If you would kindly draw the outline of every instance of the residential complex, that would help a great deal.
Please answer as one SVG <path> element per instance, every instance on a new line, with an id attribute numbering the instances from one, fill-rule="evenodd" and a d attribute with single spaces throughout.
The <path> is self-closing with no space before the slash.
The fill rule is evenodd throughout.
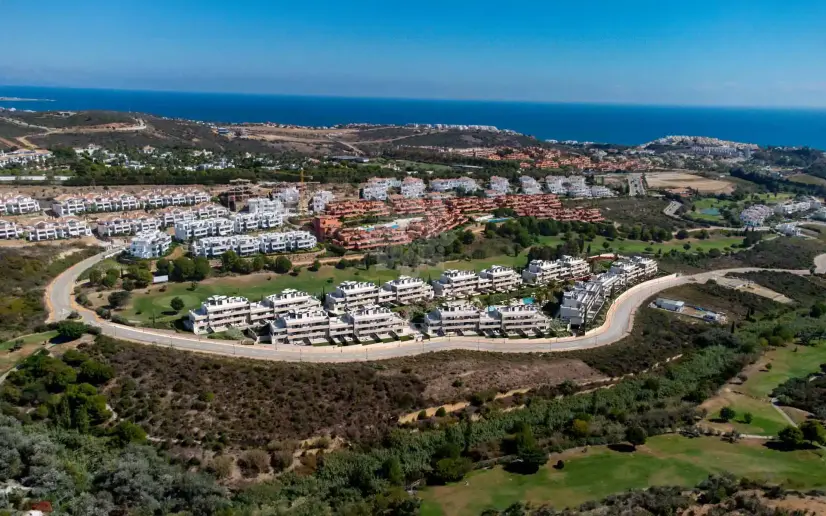
<path id="1" fill-rule="evenodd" d="M 796 213 L 819 209 L 821 207 L 821 203 L 818 199 L 810 197 L 799 201 L 779 204 L 775 206 L 775 213 L 782 215 L 790 215 Z"/>
<path id="2" fill-rule="evenodd" d="M 542 187 L 538 181 L 532 177 L 528 176 L 520 176 L 519 179 L 520 185 L 520 189 L 523 194 L 530 195 L 541 194 L 543 191 Z"/>
<path id="3" fill-rule="evenodd" d="M 457 334 L 472 332 L 487 334 L 498 333 L 507 334 L 533 335 L 546 332 L 550 326 L 550 319 L 543 315 L 536 306 L 518 303 L 504 306 L 493 306 L 480 309 L 466 302 L 454 301 L 445 304 L 426 315 L 424 323 L 426 332 L 434 335 Z"/>
<path id="4" fill-rule="evenodd" d="M 284 213 L 284 208 L 283 203 L 277 199 L 272 199 L 264 197 L 255 197 L 247 200 L 247 209 L 249 213 L 258 213 L 265 212 Z"/>
<path id="5" fill-rule="evenodd" d="M 465 298 L 489 292 L 505 292 L 517 289 L 522 285 L 522 279 L 514 270 L 508 267 L 495 265 L 478 273 L 466 270 L 447 270 L 443 272 L 440 278 L 432 283 L 435 296 L 449 298 Z"/>
<path id="6" fill-rule="evenodd" d="M 112 191 L 101 193 L 91 193 L 83 195 L 75 195 L 65 194 L 57 196 L 53 201 L 51 206 L 54 213 L 59 216 L 74 215 L 91 212 L 131 211 L 129 210 L 160 208 L 171 206 L 195 205 L 210 200 L 209 194 L 198 190 L 150 190 L 137 195 Z"/>
<path id="7" fill-rule="evenodd" d="M 123 235 L 129 235 L 158 229 L 161 225 L 161 220 L 148 214 L 140 214 L 138 213 L 130 214 L 125 213 L 100 217 L 96 222 L 96 231 L 100 237 L 109 237 Z"/>
<path id="8" fill-rule="evenodd" d="M 279 315 L 294 311 L 310 311 L 320 308 L 320 303 L 316 298 L 305 293 L 293 290 L 286 290 L 278 294 L 269 296 L 258 302 L 250 302 L 247 298 L 236 296 L 212 296 L 206 299 L 198 309 L 192 310 L 188 313 L 187 325 L 194 333 L 198 334 L 223 331 L 230 328 L 245 328 L 253 326 L 260 326 L 275 319 Z"/>
<path id="9" fill-rule="evenodd" d="M 278 344 L 308 345 L 317 342 L 327 342 L 370 341 L 384 337 L 399 337 L 407 331 L 407 322 L 389 309 L 371 305 L 338 316 L 329 314 L 321 310 L 302 312 L 292 312 L 278 317 L 268 324 L 271 342 Z"/>
<path id="10" fill-rule="evenodd" d="M 642 280 L 656 275 L 658 268 L 656 261 L 649 258 L 636 256 L 629 258 L 622 258 L 614 262 L 608 272 L 600 274 L 588 281 L 577 282 L 572 289 L 564 293 L 559 315 L 562 320 L 574 326 L 579 326 L 594 320 L 608 298 L 620 290 Z"/>
<path id="11" fill-rule="evenodd" d="M 272 229 L 282 226 L 284 222 L 283 214 L 275 212 L 267 211 L 266 212 L 244 213 L 237 214 L 232 217 L 233 229 L 234 233 L 242 233 L 253 232 L 261 230 Z"/>
<path id="12" fill-rule="evenodd" d="M 400 192 L 403 197 L 410 199 L 420 198 L 424 196 L 426 189 L 424 181 L 418 178 L 407 177 L 402 182 L 400 188 Z"/>
<path id="13" fill-rule="evenodd" d="M 328 203 L 333 202 L 334 196 L 332 192 L 324 190 L 321 190 L 314 193 L 311 202 L 311 210 L 316 214 L 324 212 Z"/>
<path id="14" fill-rule="evenodd" d="M 38 213 L 42 211 L 40 204 L 36 200 L 31 197 L 11 192 L 6 193 L 0 193 L 0 215 L 23 215 L 27 214 Z"/>
<path id="15" fill-rule="evenodd" d="M 163 256 L 168 252 L 172 242 L 171 236 L 166 233 L 154 229 L 152 230 L 144 231 L 137 233 L 130 243 L 129 252 L 132 256 L 143 259 L 151 259 Z"/>
<path id="16" fill-rule="evenodd" d="M 258 253 L 267 254 L 281 253 L 315 248 L 317 244 L 316 237 L 306 231 L 291 231 L 289 232 L 276 232 L 253 235 L 224 234 L 195 239 L 192 243 L 190 248 L 193 255 L 214 258 L 220 257 L 224 253 L 231 250 L 240 256 L 247 256 Z"/>
<path id="17" fill-rule="evenodd" d="M 210 219 L 192 220 L 186 220 L 176 223 L 174 227 L 175 238 L 180 241 L 184 241 L 212 236 L 224 236 L 231 235 L 234 230 L 234 224 L 230 219 L 222 218 L 208 218 Z"/>
<path id="18" fill-rule="evenodd" d="M 433 288 L 421 279 L 402 276 L 401 277 L 384 283 L 381 287 L 369 282 L 347 281 L 343 282 L 332 292 L 327 294 L 325 298 L 325 307 L 332 312 L 340 313 L 373 304 L 383 304 L 390 303 L 398 305 L 405 305 L 429 300 L 434 297 Z"/>
<path id="19" fill-rule="evenodd" d="M 54 240 L 72 238 L 80 238 L 92 235 L 91 229 L 84 220 L 75 217 L 65 217 L 56 219 L 41 219 L 33 222 L 25 227 L 25 230 L 28 234 L 28 240 L 33 241 L 39 241 Z"/>
<path id="20" fill-rule="evenodd" d="M 562 195 L 573 198 L 593 198 L 614 197 L 616 194 L 610 189 L 606 187 L 597 185 L 593 186 L 587 185 L 584 177 L 580 176 L 563 177 L 557 176 L 547 176 L 545 180 L 548 191 L 553 194 Z"/>
<path id="21" fill-rule="evenodd" d="M 522 278 L 527 284 L 534 285 L 546 285 L 552 282 L 581 279 L 591 275 L 590 265 L 586 260 L 569 256 L 563 256 L 562 258 L 553 261 L 539 260 L 532 260 L 526 269 L 522 271 Z"/>
<path id="22" fill-rule="evenodd" d="M 509 181 L 505 178 L 498 176 L 492 176 L 489 181 L 489 190 L 486 191 L 486 195 L 489 197 L 494 197 L 496 196 L 508 194 L 510 190 L 510 186 Z"/>
<path id="23" fill-rule="evenodd" d="M 16 222 L 7 220 L 0 219 L 0 239 L 14 239 L 21 238 L 24 234 L 24 228 Z"/>
<path id="24" fill-rule="evenodd" d="M 739 217 L 742 223 L 747 227 L 754 227 L 763 226 L 766 219 L 770 217 L 775 212 L 770 207 L 760 204 L 753 205 L 745 209 L 741 212 Z"/>
<path id="25" fill-rule="evenodd" d="M 462 178 L 440 179 L 434 179 L 430 181 L 430 188 L 436 192 L 446 192 L 456 190 L 467 192 L 473 192 L 479 189 L 477 182 L 473 179 L 468 177 L 460 177 Z"/>

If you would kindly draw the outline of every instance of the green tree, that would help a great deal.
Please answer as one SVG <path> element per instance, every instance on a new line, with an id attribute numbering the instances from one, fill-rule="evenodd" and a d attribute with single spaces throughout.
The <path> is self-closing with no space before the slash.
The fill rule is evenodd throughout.
<path id="1" fill-rule="evenodd" d="M 684 229 L 680 229 L 676 234 L 676 238 L 680 240 L 683 240 L 689 237 L 689 234 L 687 230 Z"/>
<path id="2" fill-rule="evenodd" d="M 383 468 L 384 475 L 391 484 L 399 486 L 404 484 L 404 476 L 399 459 L 394 456 L 385 461 Z"/>
<path id="3" fill-rule="evenodd" d="M 723 407 L 720 411 L 720 419 L 726 422 L 730 421 L 736 417 L 736 412 L 733 408 L 729 407 Z"/>
<path id="4" fill-rule="evenodd" d="M 166 258 L 159 258 L 156 263 L 156 269 L 159 275 L 169 275 L 170 271 L 171 262 Z"/>
<path id="5" fill-rule="evenodd" d="M 115 373 L 114 369 L 110 366 L 92 359 L 84 361 L 80 366 L 78 379 L 81 381 L 93 385 L 100 385 L 105 383 L 114 377 Z"/>
<path id="6" fill-rule="evenodd" d="M 284 256 L 278 256 L 274 263 L 273 270 L 274 268 L 274 272 L 281 274 L 285 274 L 289 272 L 292 268 L 292 264 L 290 260 Z"/>
<path id="7" fill-rule="evenodd" d="M 629 442 L 634 448 L 645 444 L 647 439 L 647 433 L 644 428 L 637 425 L 633 425 L 626 428 L 625 435 L 625 440 Z"/>
<path id="8" fill-rule="evenodd" d="M 111 293 L 107 298 L 108 303 L 110 307 L 115 308 L 119 308 L 123 306 L 127 303 L 131 296 L 129 292 L 123 291 L 117 291 Z"/>
<path id="9" fill-rule="evenodd" d="M 197 281 L 201 281 L 209 277 L 212 272 L 212 268 L 209 261 L 206 257 L 196 257 L 193 263 L 193 273 L 189 279 Z"/>
<path id="10" fill-rule="evenodd" d="M 100 283 L 103 277 L 103 274 L 100 269 L 92 269 L 89 273 L 89 280 L 91 284 L 96 285 Z"/>
<path id="11" fill-rule="evenodd" d="M 308 268 L 309 271 L 315 272 L 321 269 L 321 262 L 317 259 L 313 261 L 313 262 Z"/>
<path id="12" fill-rule="evenodd" d="M 802 423 L 799 427 L 803 437 L 807 441 L 813 444 L 826 444 L 826 430 L 821 422 L 816 420 L 811 419 Z"/>
<path id="13" fill-rule="evenodd" d="M 84 323 L 77 321 L 64 320 L 64 321 L 59 322 L 56 329 L 59 337 L 64 340 L 75 340 L 81 337 L 86 332 L 86 326 Z"/>
<path id="14" fill-rule="evenodd" d="M 184 281 L 192 279 L 195 271 L 195 264 L 190 258 L 184 257 L 179 257 L 173 261 L 172 273 L 170 274 L 170 278 L 174 281 Z"/>
<path id="15" fill-rule="evenodd" d="M 111 434 L 112 436 L 119 445 L 124 446 L 130 443 L 142 443 L 146 441 L 146 433 L 139 425 L 126 421 L 122 421 L 112 429 Z"/>
<path id="16" fill-rule="evenodd" d="M 778 433 L 778 439 L 785 445 L 790 448 L 798 447 L 805 440 L 802 431 L 795 426 L 789 425 Z"/>
<path id="17" fill-rule="evenodd" d="M 179 312 L 184 308 L 185 304 L 183 300 L 180 297 L 176 296 L 170 302 L 170 306 L 175 312 Z"/>
<path id="18" fill-rule="evenodd" d="M 753 415 L 751 412 L 747 412 L 743 414 L 743 422 L 746 424 L 751 424 L 753 420 Z"/>
<path id="19" fill-rule="evenodd" d="M 151 284 L 152 284 L 154 278 L 152 274 L 149 270 L 142 268 L 138 268 L 138 269 L 130 273 L 130 275 L 135 285 L 139 288 L 145 288 Z"/>
<path id="20" fill-rule="evenodd" d="M 438 460 L 435 464 L 432 473 L 431 480 L 436 484 L 444 484 L 461 480 L 468 472 L 472 470 L 473 465 L 471 460 L 465 457 L 458 457 L 454 458 L 449 457 Z"/>

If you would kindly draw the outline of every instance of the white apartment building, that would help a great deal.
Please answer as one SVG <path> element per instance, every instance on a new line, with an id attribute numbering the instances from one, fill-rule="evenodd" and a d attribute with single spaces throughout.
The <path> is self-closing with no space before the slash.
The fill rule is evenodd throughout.
<path id="1" fill-rule="evenodd" d="M 765 220 L 772 215 L 773 211 L 770 207 L 761 204 L 757 204 L 744 209 L 740 214 L 739 219 L 748 227 L 755 227 L 764 225 Z"/>
<path id="2" fill-rule="evenodd" d="M 221 218 L 228 218 L 230 215 L 230 210 L 223 206 L 213 203 L 203 203 L 192 207 L 196 218 L 200 219 Z"/>
<path id="3" fill-rule="evenodd" d="M 240 256 L 248 256 L 259 253 L 260 247 L 260 241 L 256 236 L 240 235 L 228 235 L 224 236 L 218 236 L 206 237 L 194 240 L 190 247 L 192 254 L 209 258 L 216 258 L 231 250 Z"/>
<path id="4" fill-rule="evenodd" d="M 295 187 L 291 186 L 283 189 L 280 191 L 274 194 L 273 198 L 280 200 L 284 205 L 291 206 L 296 206 L 300 201 L 301 196 L 299 190 Z"/>
<path id="5" fill-rule="evenodd" d="M 820 208 L 820 202 L 815 199 L 811 200 L 806 200 L 795 202 L 789 202 L 781 204 L 775 206 L 775 213 L 782 215 L 790 215 L 795 213 L 807 211 Z"/>
<path id="6" fill-rule="evenodd" d="M 591 187 L 591 197 L 596 198 L 600 198 L 615 197 L 616 195 L 614 191 L 607 187 L 600 185 L 595 185 Z"/>
<path id="7" fill-rule="evenodd" d="M 493 193 L 495 195 L 503 195 L 508 194 L 510 190 L 510 186 L 509 182 L 506 178 L 498 176 L 492 176 L 489 181 L 489 186 L 490 192 L 488 193 Z"/>
<path id="8" fill-rule="evenodd" d="M 41 241 L 74 238 L 80 238 L 88 236 L 93 236 L 91 230 L 84 220 L 73 217 L 66 217 L 58 219 L 46 219 L 37 221 L 25 228 L 29 241 Z"/>
<path id="9" fill-rule="evenodd" d="M 439 179 L 434 179 L 430 181 L 430 186 L 433 191 L 440 192 L 447 192 L 453 190 L 461 190 L 467 192 L 472 192 L 478 189 L 479 187 L 476 181 L 468 177 L 460 177 L 462 178 Z"/>
<path id="10" fill-rule="evenodd" d="M 321 308 L 321 302 L 315 297 L 307 293 L 293 289 L 285 289 L 282 292 L 265 297 L 262 304 L 269 307 L 274 316 L 285 314 L 291 311 L 301 312 L 306 311 L 316 310 Z"/>
<path id="11" fill-rule="evenodd" d="M 226 236 L 232 234 L 234 225 L 231 220 L 224 218 L 209 218 L 211 219 L 191 220 L 185 220 L 175 224 L 175 238 L 180 241 L 184 241 L 211 236 Z"/>
<path id="12" fill-rule="evenodd" d="M 636 256 L 629 258 L 622 258 L 614 262 L 608 272 L 596 276 L 589 281 L 576 283 L 573 289 L 564 293 L 559 315 L 561 319 L 573 325 L 581 325 L 594 319 L 604 304 L 606 299 L 632 284 L 649 277 L 656 275 L 658 268 L 657 262 L 649 258 Z"/>
<path id="13" fill-rule="evenodd" d="M 657 274 L 658 270 L 658 265 L 656 261 L 650 258 L 639 256 L 635 256 L 628 258 L 621 258 L 614 262 L 608 272 L 615 274 L 624 274 L 626 283 L 634 283 L 642 279 L 648 278 Z"/>
<path id="14" fill-rule="evenodd" d="M 532 177 L 528 176 L 520 176 L 519 179 L 520 184 L 520 188 L 523 194 L 530 195 L 540 194 L 543 190 L 542 187 L 538 181 Z"/>
<path id="15" fill-rule="evenodd" d="M 24 233 L 24 228 L 18 224 L 14 222 L 0 219 L 0 239 L 14 239 L 21 238 Z"/>
<path id="16" fill-rule="evenodd" d="M 21 215 L 41 212 L 42 210 L 39 203 L 31 197 L 15 193 L 0 194 L 0 215 Z"/>
<path id="17" fill-rule="evenodd" d="M 564 292 L 559 315 L 561 319 L 572 325 L 578 326 L 584 324 L 588 321 L 593 320 L 603 305 L 607 296 L 603 290 L 601 283 L 593 281 L 575 283 L 574 289 Z"/>
<path id="18" fill-rule="evenodd" d="M 351 334 L 351 326 L 342 318 L 331 316 L 323 310 L 318 309 L 303 312 L 295 311 L 280 315 L 268 324 L 271 343 L 276 344 L 307 345 L 317 342 L 345 337 Z"/>
<path id="19" fill-rule="evenodd" d="M 522 273 L 522 277 L 525 282 L 531 285 L 545 285 L 555 281 L 563 281 L 571 279 L 578 279 L 590 275 L 590 265 L 586 260 L 569 256 L 565 256 L 555 261 L 533 260 L 529 263 L 527 268 Z"/>
<path id="20" fill-rule="evenodd" d="M 179 223 L 195 220 L 197 216 L 194 210 L 188 207 L 174 207 L 170 206 L 159 210 L 151 212 L 160 220 L 163 227 L 172 227 Z"/>
<path id="21" fill-rule="evenodd" d="M 480 316 L 480 311 L 474 306 L 465 302 L 458 301 L 445 303 L 440 307 L 427 314 L 424 323 L 427 332 L 433 334 L 451 334 L 475 331 L 479 330 Z"/>
<path id="22" fill-rule="evenodd" d="M 161 208 L 171 206 L 191 206 L 208 202 L 211 198 L 209 194 L 201 190 L 189 189 L 164 189 L 160 190 L 151 190 L 143 192 L 139 197 L 142 205 L 148 208 Z"/>
<path id="23" fill-rule="evenodd" d="M 388 192 L 386 184 L 383 182 L 369 182 L 362 189 L 361 195 L 363 199 L 368 200 L 386 201 L 388 197 Z"/>
<path id="24" fill-rule="evenodd" d="M 775 226 L 775 230 L 781 234 L 785 236 L 794 237 L 798 237 L 803 235 L 802 230 L 795 221 L 790 223 L 782 223 Z"/>
<path id="25" fill-rule="evenodd" d="M 161 220 L 157 218 L 147 215 L 138 215 L 134 216 L 122 215 L 114 215 L 107 217 L 102 217 L 96 221 L 96 232 L 103 237 L 109 237 L 113 236 L 135 234 L 148 231 L 157 230 L 161 225 Z"/>
<path id="26" fill-rule="evenodd" d="M 435 297 L 458 298 L 466 298 L 479 294 L 479 279 L 476 273 L 470 270 L 459 270 L 451 269 L 443 272 L 440 278 L 432 283 Z"/>
<path id="27" fill-rule="evenodd" d="M 393 298 L 389 301 L 399 305 L 406 305 L 415 303 L 420 301 L 429 300 L 434 297 L 433 288 L 420 278 L 414 278 L 406 276 L 401 276 L 398 278 L 387 282 L 382 285 L 382 290 L 388 292 L 392 293 Z"/>
<path id="28" fill-rule="evenodd" d="M 342 313 L 349 310 L 354 310 L 366 306 L 390 302 L 396 297 L 392 291 L 381 289 L 375 284 L 370 282 L 348 281 L 344 281 L 338 285 L 335 291 L 326 294 L 325 299 L 325 308 L 334 313 Z"/>
<path id="29" fill-rule="evenodd" d="M 260 240 L 260 252 L 266 254 L 280 253 L 301 250 L 314 249 L 317 245 L 317 239 L 313 234 L 307 231 L 298 231 L 263 233 L 257 236 Z"/>
<path id="30" fill-rule="evenodd" d="M 383 336 L 392 334 L 399 335 L 403 333 L 407 325 L 406 321 L 397 314 L 387 308 L 374 305 L 369 305 L 359 309 L 346 313 L 342 319 L 352 327 L 351 334 L 356 340 L 365 340 L 373 338 L 380 338 Z"/>
<path id="31" fill-rule="evenodd" d="M 250 303 L 247 298 L 236 296 L 229 297 L 216 295 L 206 299 L 198 309 L 189 311 L 187 324 L 195 334 L 224 331 L 230 328 L 247 328 L 250 324 Z"/>
<path id="32" fill-rule="evenodd" d="M 428 314 L 425 318 L 425 327 L 427 332 L 431 334 L 453 334 L 470 332 L 485 333 L 498 332 L 506 334 L 524 334 L 528 335 L 547 331 L 550 326 L 550 321 L 535 305 L 515 304 L 504 306 L 493 306 L 483 309 L 479 309 L 468 303 L 459 301 L 446 303 Z"/>
<path id="33" fill-rule="evenodd" d="M 406 198 L 419 198 L 425 195 L 426 187 L 424 181 L 419 178 L 407 177 L 401 182 L 400 191 L 401 195 Z"/>
<path id="34" fill-rule="evenodd" d="M 488 329 L 497 330 L 505 334 L 519 333 L 528 334 L 539 332 L 544 333 L 550 328 L 551 321 L 535 305 L 518 304 L 490 307 L 484 311 L 480 321 L 480 330 L 484 331 Z"/>
<path id="35" fill-rule="evenodd" d="M 520 288 L 523 282 L 519 274 L 515 272 L 513 268 L 498 265 L 494 265 L 489 268 L 480 271 L 478 275 L 479 279 L 479 290 L 483 291 L 502 292 L 507 292 Z"/>
<path id="36" fill-rule="evenodd" d="M 282 315 L 289 313 L 302 313 L 320 310 L 320 302 L 314 297 L 304 292 L 288 289 L 278 294 L 269 295 L 260 302 L 252 303 L 247 299 L 242 297 L 210 296 L 198 309 L 189 311 L 187 325 L 194 333 L 199 334 L 211 332 L 222 331 L 229 327 L 244 328 L 255 326 L 262 326 Z"/>
<path id="37" fill-rule="evenodd" d="M 284 213 L 284 208 L 283 203 L 278 199 L 274 199 L 259 197 L 254 198 L 247 199 L 247 209 L 249 213 L 258 213 L 265 212 Z"/>
<path id="38" fill-rule="evenodd" d="M 143 259 L 151 259 L 160 257 L 164 255 L 168 252 L 172 242 L 171 236 L 166 233 L 153 229 L 155 230 L 144 231 L 137 233 L 130 243 L 129 252 L 132 256 Z"/>
<path id="39" fill-rule="evenodd" d="M 328 203 L 333 201 L 334 197 L 333 193 L 325 190 L 315 192 L 311 200 L 311 210 L 315 213 L 323 213 Z"/>
<path id="40" fill-rule="evenodd" d="M 55 197 L 51 206 L 53 212 L 60 217 L 76 215 L 85 213 L 86 209 L 85 198 L 66 194 Z"/>
<path id="41" fill-rule="evenodd" d="M 236 215 L 232 218 L 235 232 L 240 233 L 252 232 L 260 230 L 277 228 L 283 225 L 283 216 L 281 213 L 271 212 L 242 213 Z"/>

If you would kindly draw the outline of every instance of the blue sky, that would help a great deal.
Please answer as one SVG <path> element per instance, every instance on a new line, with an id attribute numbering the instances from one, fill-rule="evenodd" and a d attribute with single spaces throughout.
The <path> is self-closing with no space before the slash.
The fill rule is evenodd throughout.
<path id="1" fill-rule="evenodd" d="M 695 0 L 679 2 L 636 0 L 522 1 L 508 7 L 509 2 L 444 0 L 411 2 L 318 0 L 301 2 L 280 0 L 76 0 L 1 0 L 3 26 L 0 36 L 0 84 L 324 95 L 697 105 L 826 106 L 826 0 Z"/>

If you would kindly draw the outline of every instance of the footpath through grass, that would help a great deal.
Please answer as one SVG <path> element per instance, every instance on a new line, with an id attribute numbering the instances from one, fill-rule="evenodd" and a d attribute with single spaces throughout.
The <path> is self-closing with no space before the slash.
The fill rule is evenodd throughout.
<path id="1" fill-rule="evenodd" d="M 573 451 L 552 457 L 547 466 L 531 476 L 509 473 L 500 467 L 473 473 L 458 483 L 445 486 L 426 487 L 420 494 L 423 499 L 421 514 L 425 516 L 446 516 L 479 515 L 487 508 L 503 509 L 515 502 L 524 501 L 536 504 L 549 504 L 558 509 L 574 506 L 633 488 L 645 488 L 656 485 L 676 485 L 693 486 L 710 474 L 728 471 L 738 476 L 780 484 L 790 488 L 808 489 L 826 487 L 826 472 L 821 450 L 799 450 L 788 452 L 774 450 L 757 441 L 730 444 L 712 437 L 691 439 L 674 435 L 653 437 L 634 453 L 614 451 L 606 447 L 592 447 L 587 452 Z M 557 470 L 552 467 L 559 458 L 565 459 L 565 469 Z"/>

